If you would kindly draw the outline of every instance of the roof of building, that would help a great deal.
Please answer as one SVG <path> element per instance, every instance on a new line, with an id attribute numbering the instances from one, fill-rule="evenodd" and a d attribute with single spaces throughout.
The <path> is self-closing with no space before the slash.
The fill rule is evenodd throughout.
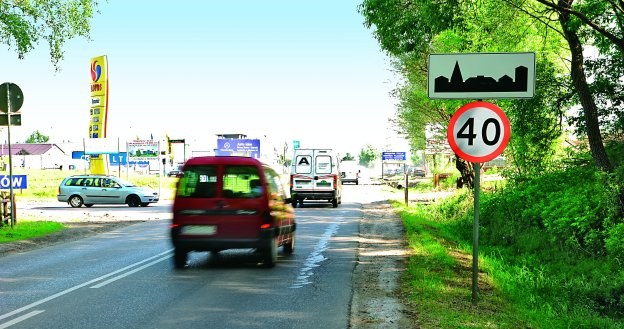
<path id="1" fill-rule="evenodd" d="M 15 144 L 11 144 L 10 151 L 11 155 L 42 155 L 48 153 L 52 149 L 57 149 L 65 154 L 65 152 L 55 144 L 35 144 L 25 143 L 21 144 L 17 143 Z M 9 155 L 9 149 L 7 144 L 0 144 L 0 155 Z"/>

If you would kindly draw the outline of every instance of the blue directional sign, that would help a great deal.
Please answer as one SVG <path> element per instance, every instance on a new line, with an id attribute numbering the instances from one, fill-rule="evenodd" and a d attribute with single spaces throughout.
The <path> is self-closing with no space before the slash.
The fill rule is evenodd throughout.
<path id="1" fill-rule="evenodd" d="M 27 187 L 27 175 L 12 175 L 12 184 L 14 189 L 26 189 Z M 0 175 L 0 189 L 10 189 L 11 187 L 11 180 L 9 175 Z"/>
<path id="2" fill-rule="evenodd" d="M 149 160 L 133 161 L 128 161 L 127 152 L 120 152 L 108 154 L 109 164 L 113 166 L 120 166 L 118 165 L 126 166 L 127 164 L 132 165 L 145 165 L 149 163 Z M 88 161 L 91 155 L 87 154 L 85 155 L 83 151 L 72 151 L 72 159 L 83 159 Z"/>
<path id="3" fill-rule="evenodd" d="M 221 138 L 217 140 L 217 148 L 214 153 L 218 156 L 247 156 L 256 158 L 260 158 L 260 139 L 225 139 Z"/>
<path id="4" fill-rule="evenodd" d="M 405 161 L 406 159 L 406 152 L 382 152 L 382 160 Z"/>

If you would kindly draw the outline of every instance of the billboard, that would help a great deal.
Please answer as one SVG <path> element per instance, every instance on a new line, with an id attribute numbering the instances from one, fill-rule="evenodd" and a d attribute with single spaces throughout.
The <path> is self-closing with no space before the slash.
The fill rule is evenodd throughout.
<path id="1" fill-rule="evenodd" d="M 217 141 L 217 150 L 214 151 L 217 156 L 247 156 L 259 159 L 260 157 L 260 139 L 228 139 L 218 138 Z"/>
<path id="2" fill-rule="evenodd" d="M 128 156 L 129 160 L 139 161 L 154 160 L 158 160 L 159 156 L 159 142 L 152 140 L 145 140 L 143 141 L 135 141 L 127 143 Z"/>

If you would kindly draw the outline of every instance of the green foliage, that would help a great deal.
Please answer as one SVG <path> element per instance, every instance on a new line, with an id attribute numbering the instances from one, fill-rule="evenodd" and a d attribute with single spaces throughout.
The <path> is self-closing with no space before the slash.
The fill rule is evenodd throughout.
<path id="1" fill-rule="evenodd" d="M 375 28 L 374 33 L 382 48 L 393 56 L 393 64 L 405 79 L 394 93 L 399 100 L 395 123 L 407 136 L 413 150 L 424 150 L 428 127 L 437 127 L 444 133 L 453 112 L 470 100 L 431 100 L 428 96 L 428 54 L 435 53 L 497 52 L 519 52 L 536 51 L 538 65 L 537 70 L 536 97 L 531 100 L 511 100 L 499 102 L 512 121 L 513 132 L 509 150 L 513 165 L 519 166 L 515 174 L 524 175 L 540 171 L 551 166 L 557 153 L 556 146 L 562 133 L 560 126 L 561 118 L 569 105 L 563 101 L 570 98 L 569 82 L 561 61 L 563 40 L 559 34 L 553 33 L 541 24 L 535 24 L 534 17 L 520 10 L 522 4 L 512 4 L 508 1 L 449 1 L 421 0 L 408 2 L 397 0 L 387 1 L 365 0 L 360 7 L 366 26 Z M 463 177 L 472 177 L 471 166 L 458 166 Z"/>
<path id="2" fill-rule="evenodd" d="M 364 166 L 366 167 L 370 167 L 380 156 L 379 152 L 371 145 L 370 144 L 360 151 L 359 160 L 359 164 Z"/>
<path id="3" fill-rule="evenodd" d="M 536 84 L 540 85 L 533 99 L 513 101 L 502 101 L 500 106 L 506 110 L 511 122 L 512 137 L 505 152 L 506 158 L 514 164 L 510 167 L 515 176 L 533 176 L 538 175 L 553 168 L 562 154 L 561 143 L 563 132 L 561 125 L 564 107 L 562 103 L 564 99 L 570 98 L 565 88 L 568 79 L 562 79 L 556 67 L 540 59 L 536 66 Z"/>
<path id="4" fill-rule="evenodd" d="M 62 48 L 66 41 L 76 37 L 89 37 L 91 27 L 90 22 L 96 10 L 98 0 L 49 0 L 45 1 L 0 1 L 0 42 L 4 43 L 9 49 L 14 49 L 21 59 L 36 46 L 40 39 L 46 40 L 49 44 L 51 60 L 54 66 L 58 70 L 58 62 L 64 58 Z"/>
<path id="5" fill-rule="evenodd" d="M 346 161 L 355 160 L 355 157 L 349 153 L 347 152 L 343 158 L 342 157 L 341 161 Z"/>
<path id="6" fill-rule="evenodd" d="M 49 137 L 45 135 L 43 135 L 39 130 L 35 130 L 26 140 L 25 143 L 46 143 L 49 141 Z"/>
<path id="7" fill-rule="evenodd" d="M 493 194 L 484 195 L 484 205 L 481 210 L 484 229 L 483 238 L 493 245 L 514 245 L 521 247 L 518 243 L 525 233 L 532 235 L 534 229 L 538 229 L 548 235 L 551 241 L 573 252 L 582 252 L 594 255 L 603 255 L 606 251 L 604 241 L 608 231 L 621 220 L 617 200 L 617 194 L 610 182 L 610 176 L 591 168 L 575 167 L 567 170 L 555 171 L 539 176 L 527 181 L 508 185 L 508 187 Z"/>
<path id="8" fill-rule="evenodd" d="M 479 268 L 484 275 L 483 282 L 490 282 L 492 288 L 480 296 L 487 303 L 492 303 L 493 296 L 500 298 L 491 309 L 496 318 L 491 319 L 497 328 L 512 327 L 506 314 L 508 308 L 513 310 L 516 326 L 532 328 L 621 328 L 624 324 L 624 270 L 621 265 L 624 251 L 624 222 L 616 204 L 617 196 L 612 177 L 591 167 L 572 167 L 522 181 L 510 181 L 502 187 L 487 189 L 481 193 L 480 212 Z M 465 321 L 468 316 L 452 306 L 459 304 L 449 293 L 454 288 L 450 283 L 461 279 L 461 273 L 457 273 L 453 260 L 446 259 L 450 255 L 456 255 L 459 248 L 466 256 L 472 252 L 473 200 L 471 191 L 461 190 L 454 195 L 429 206 L 415 205 L 401 209 L 409 242 L 415 253 L 409 263 L 407 278 L 409 292 L 421 315 L 432 312 L 434 317 L 445 319 L 452 313 L 455 317 L 451 321 Z M 438 310 L 439 295 L 445 300 L 446 312 Z M 434 242 L 439 243 L 437 248 L 423 246 Z M 461 260 L 462 256 L 455 256 L 455 261 Z M 431 320 L 426 314 L 423 321 Z M 475 327 L 487 327 L 476 323 Z M 422 250 L 436 250 L 428 253 Z"/>
<path id="9" fill-rule="evenodd" d="M 2 226 L 0 223 L 0 243 L 3 243 L 33 238 L 50 234 L 65 228 L 63 224 L 58 222 L 44 221 L 19 221 L 12 228 L 8 225 Z"/>

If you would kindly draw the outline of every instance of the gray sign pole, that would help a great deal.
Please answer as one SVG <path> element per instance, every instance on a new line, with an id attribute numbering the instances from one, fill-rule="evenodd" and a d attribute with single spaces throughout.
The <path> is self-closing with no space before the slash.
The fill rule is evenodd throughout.
<path id="1" fill-rule="evenodd" d="M 479 206 L 480 184 L 480 163 L 474 163 L 473 167 L 475 172 L 474 191 L 474 212 L 473 235 L 473 261 L 472 268 L 472 304 L 477 306 L 478 300 L 478 256 L 479 234 Z"/>
<path id="2" fill-rule="evenodd" d="M 12 165 L 11 139 L 10 136 L 11 118 L 12 110 L 10 94 L 10 84 L 7 84 L 7 135 L 9 162 L 9 189 L 10 215 L 11 227 L 14 227 L 15 223 L 14 212 L 15 214 L 14 207 L 15 207 L 13 193 Z"/>

